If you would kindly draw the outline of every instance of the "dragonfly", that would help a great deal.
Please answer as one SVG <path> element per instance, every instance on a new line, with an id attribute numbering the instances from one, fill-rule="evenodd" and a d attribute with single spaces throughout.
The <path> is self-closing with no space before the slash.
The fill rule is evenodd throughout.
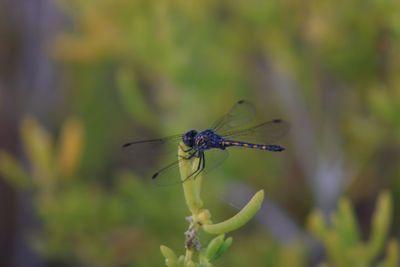
<path id="1" fill-rule="evenodd" d="M 286 149 L 282 145 L 272 144 L 277 141 L 289 131 L 289 123 L 280 119 L 276 119 L 258 124 L 250 127 L 246 127 L 255 116 L 255 110 L 254 105 L 249 102 L 244 100 L 240 100 L 234 104 L 232 108 L 209 128 L 201 131 L 192 129 L 184 133 L 161 138 L 142 140 L 130 142 L 123 144 L 124 148 L 130 147 L 149 146 L 153 147 L 158 145 L 165 146 L 169 145 L 177 151 L 178 146 L 182 141 L 186 146 L 187 157 L 181 157 L 167 164 L 152 175 L 151 179 L 159 185 L 166 185 L 184 182 L 192 176 L 194 180 L 202 171 L 210 170 L 222 163 L 228 156 L 227 149 L 236 147 L 269 151 L 274 152 L 280 152 Z M 171 182 L 165 178 L 171 171 L 177 169 L 181 161 L 194 159 L 198 159 L 198 166 L 186 177 L 177 181 Z"/>

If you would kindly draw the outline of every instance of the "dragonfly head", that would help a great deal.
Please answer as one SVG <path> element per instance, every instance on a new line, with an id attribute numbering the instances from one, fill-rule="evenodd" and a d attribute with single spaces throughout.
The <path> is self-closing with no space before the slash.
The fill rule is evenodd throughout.
<path id="1" fill-rule="evenodd" d="M 193 147 L 194 146 L 194 142 L 195 136 L 199 133 L 195 130 L 191 130 L 187 132 L 183 135 L 182 139 L 185 145 L 189 147 Z"/>

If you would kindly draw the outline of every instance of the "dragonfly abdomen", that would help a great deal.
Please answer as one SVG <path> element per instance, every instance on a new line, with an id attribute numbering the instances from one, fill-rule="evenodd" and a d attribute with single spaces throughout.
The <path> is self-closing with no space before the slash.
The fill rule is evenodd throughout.
<path id="1" fill-rule="evenodd" d="M 255 144 L 246 142 L 238 141 L 237 141 L 226 140 L 222 141 L 221 145 L 226 148 L 227 147 L 237 146 L 238 147 L 244 147 L 254 149 L 266 150 L 270 151 L 279 152 L 285 150 L 285 148 L 281 146 L 277 145 L 267 144 Z"/>

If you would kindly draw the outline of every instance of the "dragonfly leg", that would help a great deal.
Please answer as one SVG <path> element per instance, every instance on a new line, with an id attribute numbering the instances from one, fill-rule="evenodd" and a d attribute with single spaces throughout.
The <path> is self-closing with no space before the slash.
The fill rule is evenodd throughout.
<path id="1" fill-rule="evenodd" d="M 194 157 L 199 157 L 195 155 L 197 154 L 196 153 L 197 151 L 192 152 L 194 153 L 189 153 L 189 155 L 187 156 L 180 156 L 181 159 L 189 160 L 193 158 Z"/>
<path id="2" fill-rule="evenodd" d="M 191 147 L 190 147 L 186 150 L 183 148 L 181 144 L 179 144 L 180 149 L 184 152 L 186 153 L 192 150 L 194 149 Z"/>
<path id="3" fill-rule="evenodd" d="M 194 177 L 194 180 L 205 168 L 205 157 L 204 152 L 200 152 L 200 159 L 199 166 L 201 165 L 200 169 L 198 171 Z"/>
<path id="4" fill-rule="evenodd" d="M 193 171 L 190 175 L 186 177 L 183 181 L 184 182 L 194 175 L 195 175 L 195 177 L 205 168 L 201 166 L 205 165 L 203 164 L 204 158 L 204 154 L 202 153 L 198 156 L 199 158 L 199 162 L 197 167 L 195 171 Z"/>

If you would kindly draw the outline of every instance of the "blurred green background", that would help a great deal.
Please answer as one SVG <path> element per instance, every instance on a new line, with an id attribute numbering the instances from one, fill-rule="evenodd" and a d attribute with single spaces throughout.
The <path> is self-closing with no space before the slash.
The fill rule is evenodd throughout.
<path id="1" fill-rule="evenodd" d="M 0 0 L 0 266 L 164 266 L 159 246 L 164 244 L 182 253 L 187 211 L 180 186 L 157 188 L 148 183 L 149 177 L 142 174 L 154 169 L 162 155 L 133 158 L 119 146 L 127 141 L 175 134 L 194 128 L 205 128 L 227 111 L 236 100 L 245 99 L 254 103 L 258 110 L 259 121 L 280 118 L 291 122 L 290 133 L 278 143 L 288 148 L 283 154 L 233 150 L 222 166 L 205 176 L 203 199 L 217 221 L 238 212 L 227 203 L 243 204 L 254 191 L 265 188 L 267 198 L 256 219 L 232 235 L 235 239 L 232 247 L 214 266 L 399 266 L 400 205 L 400 2 L 392 0 L 317 1 L 279 0 L 222 1 L 146 0 Z"/>

